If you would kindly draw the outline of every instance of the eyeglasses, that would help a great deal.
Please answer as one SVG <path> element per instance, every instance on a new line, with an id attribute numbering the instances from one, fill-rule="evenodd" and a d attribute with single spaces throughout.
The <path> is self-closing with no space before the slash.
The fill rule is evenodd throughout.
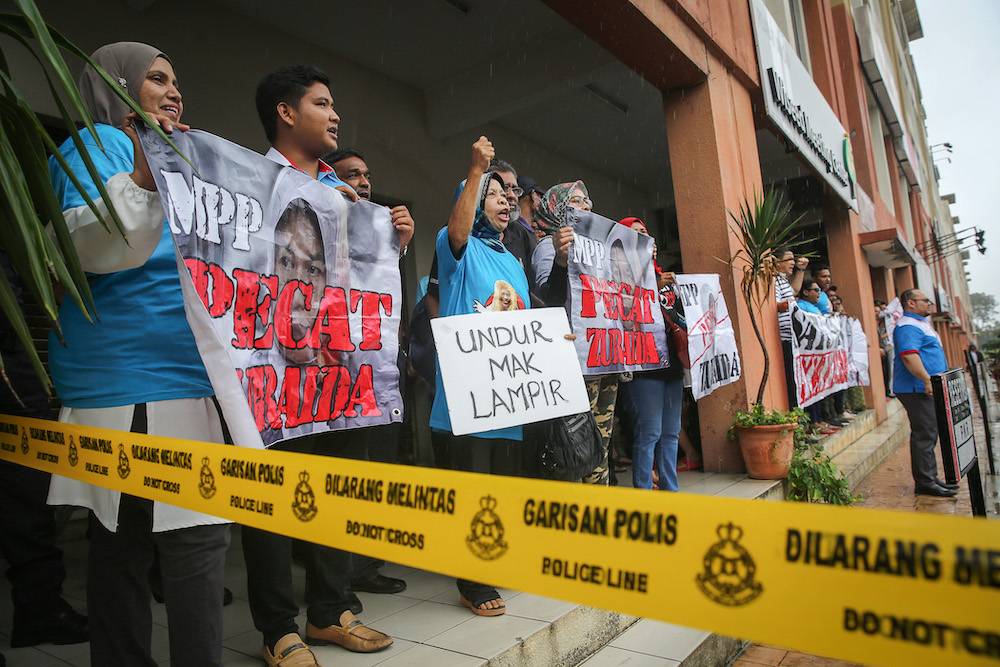
<path id="1" fill-rule="evenodd" d="M 519 199 L 524 193 L 523 189 L 518 186 L 513 186 L 505 185 L 503 190 L 505 194 L 511 191 Z"/>
<path id="2" fill-rule="evenodd" d="M 925 302 L 929 304 L 934 304 L 934 301 L 930 299 L 926 298 L 922 299 L 910 299 L 910 300 L 918 302 Z"/>
<path id="3" fill-rule="evenodd" d="M 802 290 L 803 292 L 820 291 L 821 291 L 818 287 L 816 288 L 806 288 Z"/>
<path id="4" fill-rule="evenodd" d="M 587 197 L 573 196 L 568 200 L 570 204 L 583 205 L 592 208 L 593 204 L 592 200 Z"/>

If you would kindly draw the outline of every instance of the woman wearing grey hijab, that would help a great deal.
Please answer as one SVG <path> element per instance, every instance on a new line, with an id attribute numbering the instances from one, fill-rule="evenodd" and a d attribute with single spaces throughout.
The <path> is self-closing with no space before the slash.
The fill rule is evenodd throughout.
<path id="1" fill-rule="evenodd" d="M 137 118 L 92 69 L 84 71 L 79 85 L 104 150 L 88 132 L 81 133 L 82 140 L 126 229 L 128 242 L 101 224 L 58 163 L 50 159 L 51 176 L 95 300 L 99 321 L 90 324 L 72 302 L 63 303 L 59 317 L 66 344 L 50 338 L 50 368 L 62 404 L 61 422 L 201 441 L 224 442 L 223 429 L 210 383 L 184 310 L 177 258 L 161 204 L 135 130 Z M 92 665 L 156 665 L 149 652 L 152 626 L 148 577 L 155 547 L 159 553 L 168 621 L 171 662 L 176 665 L 222 665 L 223 575 L 230 528 L 224 520 L 159 502 L 153 502 L 55 475 L 51 482 L 49 503 L 83 506 L 91 509 L 91 536 L 88 572 L 88 600 Z M 100 48 L 92 57 L 164 131 L 189 129 L 179 121 L 184 107 L 170 60 L 159 49 L 140 43 L 117 43 Z M 107 210 L 89 176 L 77 146 L 69 139 L 59 150 L 102 212 Z"/>

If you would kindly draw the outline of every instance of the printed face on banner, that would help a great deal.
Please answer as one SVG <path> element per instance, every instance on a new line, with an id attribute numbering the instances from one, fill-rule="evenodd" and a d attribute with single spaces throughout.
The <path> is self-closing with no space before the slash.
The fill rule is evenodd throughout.
<path id="1" fill-rule="evenodd" d="M 717 388 L 735 381 L 741 376 L 741 362 L 732 325 L 721 289 L 720 280 L 718 274 L 678 274 L 677 279 L 677 292 L 684 306 L 685 319 L 688 326 L 688 352 L 691 365 L 691 387 L 696 399 L 706 396 Z"/>
<path id="2" fill-rule="evenodd" d="M 148 135 L 143 138 L 176 243 L 190 274 L 194 304 L 186 303 L 189 318 L 209 316 L 218 347 L 227 351 L 223 359 L 199 349 L 228 420 L 249 419 L 264 444 L 324 430 L 376 425 L 402 420 L 397 365 L 400 282 L 398 267 L 398 241 L 387 209 L 364 201 L 349 203 L 338 191 L 300 172 L 206 133 L 191 131 L 172 138 L 197 167 L 197 176 L 183 160 Z M 234 374 L 243 393 L 242 405 L 237 407 L 222 400 Z"/>
<path id="3" fill-rule="evenodd" d="M 303 341 L 314 322 L 310 316 L 317 312 L 327 283 L 325 250 L 318 218 L 312 207 L 303 198 L 291 201 L 274 226 L 274 251 L 275 259 L 272 272 L 278 279 L 278 294 L 289 288 L 296 289 L 310 298 L 293 299 L 289 311 L 276 313 L 276 317 L 284 321 L 283 328 L 289 328 L 292 334 L 289 340 L 278 340 L 278 347 L 287 361 L 296 364 L 307 364 L 316 361 L 319 352 L 308 346 L 298 348 L 289 345 L 290 341 Z"/>
<path id="4" fill-rule="evenodd" d="M 568 264 L 570 287 L 567 308 L 570 314 L 572 329 L 577 334 L 576 347 L 580 364 L 585 376 L 627 371 L 650 370 L 667 366 L 669 359 L 663 321 L 658 304 L 658 293 L 652 259 L 653 243 L 651 238 L 596 214 L 572 208 L 568 212 L 568 223 L 574 230 L 574 238 Z"/>

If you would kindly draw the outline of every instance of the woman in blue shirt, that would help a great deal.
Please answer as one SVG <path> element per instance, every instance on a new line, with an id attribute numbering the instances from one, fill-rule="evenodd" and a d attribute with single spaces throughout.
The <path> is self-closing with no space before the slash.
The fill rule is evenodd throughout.
<path id="1" fill-rule="evenodd" d="M 80 89 L 104 150 L 89 133 L 82 133 L 83 142 L 125 227 L 128 240 L 103 226 L 56 160 L 50 159 L 51 180 L 62 204 L 75 247 L 88 276 L 99 320 L 91 324 L 71 301 L 62 304 L 60 322 L 66 345 L 50 337 L 50 371 L 63 404 L 60 421 L 117 430 L 222 443 L 223 431 L 212 388 L 184 310 L 176 253 L 160 200 L 135 129 L 138 119 L 91 67 L 81 74 Z M 91 510 L 91 535 L 87 583 L 92 665 L 156 665 L 150 654 L 151 620 L 149 574 L 155 545 L 159 552 L 169 631 L 170 656 L 173 664 L 222 665 L 222 611 L 225 553 L 230 540 L 227 521 L 163 503 L 147 500 L 53 475 L 49 503 L 84 506 Z M 179 122 L 184 106 L 170 59 L 155 47 L 124 41 L 102 47 L 91 56 L 164 131 L 189 128 Z M 107 203 L 101 200 L 75 144 L 69 139 L 59 150 L 107 220 Z"/>
<path id="2" fill-rule="evenodd" d="M 501 243 L 500 236 L 514 215 L 504 193 L 504 183 L 496 173 L 485 173 L 495 152 L 491 142 L 483 136 L 473 145 L 472 160 L 465 187 L 457 199 L 446 228 L 438 233 L 436 245 L 440 291 L 440 317 L 492 310 L 516 310 L 530 308 L 530 301 L 526 276 L 519 262 Z M 521 473 L 523 427 L 515 426 L 471 435 L 455 436 L 452 432 L 445 393 L 439 370 L 430 423 L 438 447 L 447 449 L 451 468 L 474 472 L 515 476 Z M 496 590 L 488 585 L 459 579 L 457 583 L 462 603 L 480 616 L 496 616 L 505 613 L 504 602 Z"/>
<path id="3" fill-rule="evenodd" d="M 821 292 L 819 285 L 815 280 L 809 279 L 804 281 L 797 301 L 796 306 L 804 311 L 818 315 L 823 315 L 818 305 Z M 840 429 L 824 421 L 821 415 L 820 403 L 818 402 L 805 408 L 811 419 L 810 431 L 824 435 L 829 435 Z"/>

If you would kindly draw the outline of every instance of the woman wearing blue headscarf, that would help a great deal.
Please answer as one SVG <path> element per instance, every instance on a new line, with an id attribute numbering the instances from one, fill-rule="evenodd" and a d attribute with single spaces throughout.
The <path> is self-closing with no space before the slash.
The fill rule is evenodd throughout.
<path id="1" fill-rule="evenodd" d="M 500 237 L 514 214 L 504 194 L 504 183 L 496 173 L 485 173 L 495 152 L 491 142 L 483 136 L 473 145 L 472 160 L 465 187 L 457 198 L 447 226 L 438 233 L 436 247 L 440 288 L 440 317 L 495 310 L 515 310 L 528 308 L 530 304 L 527 280 L 520 263 L 501 243 Z M 458 437 L 453 434 L 440 372 L 437 372 L 437 385 L 430 423 L 435 440 L 448 451 L 451 468 L 489 474 L 518 475 L 521 471 L 523 437 L 521 425 Z M 462 603 L 478 615 L 495 616 L 505 613 L 504 601 L 492 586 L 459 579 L 458 586 Z"/>

